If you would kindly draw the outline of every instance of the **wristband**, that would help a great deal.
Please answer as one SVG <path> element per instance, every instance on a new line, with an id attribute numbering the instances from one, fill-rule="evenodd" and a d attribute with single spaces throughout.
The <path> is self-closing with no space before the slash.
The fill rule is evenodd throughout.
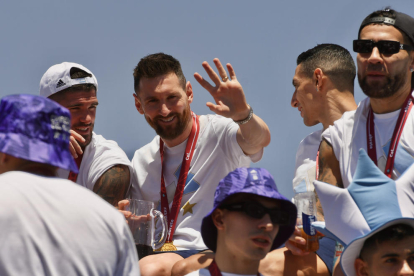
<path id="1" fill-rule="evenodd" d="M 241 125 L 245 124 L 250 121 L 253 116 L 253 109 L 249 104 L 250 112 L 249 110 L 249 115 L 245 119 L 237 121 L 233 120 L 236 124 Z"/>

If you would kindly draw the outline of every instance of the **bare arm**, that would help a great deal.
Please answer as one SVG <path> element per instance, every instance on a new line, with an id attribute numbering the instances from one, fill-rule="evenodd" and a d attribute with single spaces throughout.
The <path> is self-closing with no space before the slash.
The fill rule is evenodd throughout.
<path id="1" fill-rule="evenodd" d="M 229 64 L 226 65 L 229 75 L 228 76 L 220 61 L 216 58 L 214 62 L 219 73 L 219 75 L 213 70 L 207 62 L 203 62 L 203 66 L 215 86 L 213 86 L 199 74 L 195 72 L 194 76 L 199 83 L 213 96 L 215 103 L 208 102 L 207 106 L 215 113 L 234 120 L 239 121 L 246 119 L 248 117 L 250 109 L 247 103 L 243 89 L 241 85 L 238 81 L 233 67 Z M 270 132 L 265 122 L 256 115 L 253 115 L 249 122 L 241 125 L 237 133 L 237 141 L 244 153 L 250 155 L 259 152 L 262 148 L 267 146 L 270 142 Z"/>
<path id="2" fill-rule="evenodd" d="M 113 206 L 117 207 L 119 201 L 125 198 L 128 188 L 130 184 L 130 172 L 128 166 L 119 164 L 112 167 L 105 172 L 97 181 L 94 186 L 93 191 Z"/>
<path id="3" fill-rule="evenodd" d="M 318 180 L 331 184 L 338 187 L 343 188 L 343 185 L 340 171 L 339 162 L 336 158 L 332 146 L 323 138 L 319 151 L 319 176 Z M 324 216 L 321 204 L 317 195 L 315 191 L 316 198 L 317 216 L 318 220 L 322 221 L 324 220 Z"/>

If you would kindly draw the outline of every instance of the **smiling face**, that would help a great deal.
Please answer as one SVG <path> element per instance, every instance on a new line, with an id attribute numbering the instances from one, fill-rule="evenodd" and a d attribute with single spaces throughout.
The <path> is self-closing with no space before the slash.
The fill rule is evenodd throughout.
<path id="1" fill-rule="evenodd" d="M 52 99 L 69 110 L 71 114 L 71 129 L 81 135 L 85 139 L 85 143 L 78 142 L 83 149 L 91 142 L 95 119 L 96 113 L 96 109 L 98 105 L 98 100 L 96 96 L 96 89 L 92 89 L 89 91 L 67 91 L 60 93 L 55 94 L 50 97 Z"/>
<path id="2" fill-rule="evenodd" d="M 168 74 L 153 78 L 142 78 L 140 81 L 138 96 L 134 94 L 136 108 L 141 114 L 145 115 L 145 118 L 149 124 L 164 141 L 184 140 L 188 137 L 182 137 L 187 129 L 191 120 L 191 115 L 190 104 L 193 98 L 191 85 L 188 81 L 185 92 L 178 78 L 174 73 Z"/>
<path id="3" fill-rule="evenodd" d="M 291 101 L 291 106 L 298 109 L 305 125 L 310 127 L 319 123 L 318 114 L 320 102 L 318 99 L 318 94 L 316 90 L 316 86 L 312 78 L 308 77 L 303 73 L 301 67 L 300 63 L 296 68 L 294 77 L 292 82 L 295 89 Z"/>
<path id="4" fill-rule="evenodd" d="M 355 263 L 356 271 L 358 276 L 391 276 L 410 275 L 414 275 L 414 236 L 410 236 L 398 241 L 386 241 L 377 245 L 377 248 L 370 257 L 369 256 L 365 262 L 358 258 Z"/>
<path id="5" fill-rule="evenodd" d="M 274 240 L 279 230 L 279 226 L 272 223 L 269 214 L 265 214 L 262 218 L 258 219 L 250 217 L 246 213 L 239 211 L 232 211 L 224 209 L 216 209 L 212 215 L 218 230 L 218 234 L 217 251 L 222 250 L 229 254 L 236 255 L 247 260 L 262 260 L 270 250 Z M 237 194 L 231 198 L 231 201 L 226 201 L 227 204 L 249 201 L 255 201 L 269 209 L 278 208 L 279 204 L 275 200 L 259 196 L 248 194 Z M 221 245 L 220 240 L 224 241 Z"/>
<path id="6" fill-rule="evenodd" d="M 395 54 L 381 54 L 375 46 L 371 53 L 357 53 L 358 80 L 362 90 L 368 97 L 375 98 L 386 98 L 392 96 L 400 91 L 410 89 L 411 77 L 410 68 L 413 68 L 413 53 L 410 53 L 405 50 L 401 50 Z M 399 30 L 392 26 L 386 25 L 372 24 L 362 28 L 360 35 L 360 39 L 367 40 L 372 40 L 375 42 L 382 40 L 389 40 L 404 43 L 403 35 Z"/>

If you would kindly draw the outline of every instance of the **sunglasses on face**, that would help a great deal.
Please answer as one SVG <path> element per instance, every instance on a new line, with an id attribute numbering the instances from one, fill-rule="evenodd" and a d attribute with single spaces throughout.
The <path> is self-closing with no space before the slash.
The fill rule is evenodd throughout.
<path id="1" fill-rule="evenodd" d="M 265 214 L 269 214 L 270 217 L 273 224 L 282 225 L 290 225 L 291 219 L 289 213 L 285 211 L 278 208 L 272 209 L 267 208 L 256 202 L 246 202 L 242 203 L 236 203 L 227 205 L 223 205 L 218 208 L 225 209 L 232 211 L 239 211 L 243 212 L 252 218 L 259 219 L 263 218 Z"/>
<path id="2" fill-rule="evenodd" d="M 353 43 L 353 48 L 354 52 L 361 53 L 371 53 L 374 47 L 377 47 L 380 53 L 383 54 L 393 54 L 397 53 L 401 50 L 405 50 L 409 51 L 414 49 L 412 46 L 404 44 L 399 43 L 401 42 L 395 41 L 381 40 L 377 42 L 375 42 L 371 40 L 354 40 Z"/>

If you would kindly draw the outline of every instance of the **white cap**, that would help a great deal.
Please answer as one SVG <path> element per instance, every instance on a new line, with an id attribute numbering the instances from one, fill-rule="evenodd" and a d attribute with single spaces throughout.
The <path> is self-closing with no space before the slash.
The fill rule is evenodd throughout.
<path id="1" fill-rule="evenodd" d="M 79 64 L 75 63 L 67 62 L 62 62 L 64 63 L 54 65 L 47 70 L 43 76 L 40 81 L 40 96 L 48 97 L 60 91 L 78 84 L 93 84 L 98 91 L 98 85 L 96 77 L 92 73 L 92 72 L 85 67 Z M 90 77 L 72 79 L 70 76 L 70 72 L 72 68 L 78 68 L 92 75 Z"/>

